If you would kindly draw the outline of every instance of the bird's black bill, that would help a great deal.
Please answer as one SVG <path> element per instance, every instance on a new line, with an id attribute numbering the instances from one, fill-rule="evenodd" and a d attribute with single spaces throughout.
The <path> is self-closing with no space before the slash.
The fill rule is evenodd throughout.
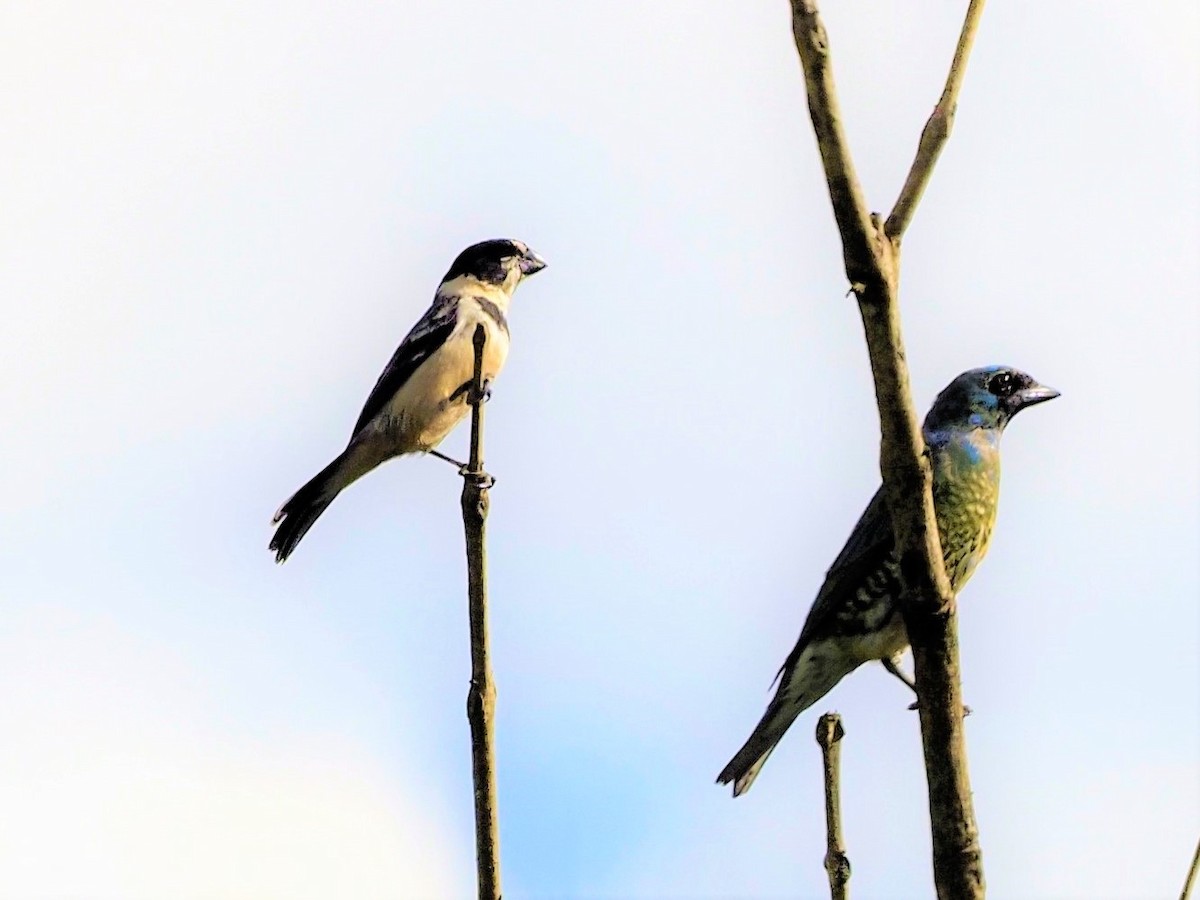
<path id="1" fill-rule="evenodd" d="M 1050 387 L 1042 385 L 1034 385 L 1018 391 L 1014 396 L 1015 402 L 1015 411 L 1023 408 L 1054 399 L 1060 396 L 1060 392 Z"/>
<path id="2" fill-rule="evenodd" d="M 546 262 L 534 252 L 528 251 L 522 258 L 520 262 L 520 269 L 523 275 L 528 276 L 537 273 L 546 267 Z"/>

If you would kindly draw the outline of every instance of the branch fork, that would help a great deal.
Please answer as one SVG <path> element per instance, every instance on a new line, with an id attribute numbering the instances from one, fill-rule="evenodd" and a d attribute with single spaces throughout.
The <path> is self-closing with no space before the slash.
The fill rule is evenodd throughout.
<path id="1" fill-rule="evenodd" d="M 912 399 L 898 305 L 901 242 L 952 128 L 966 66 L 985 0 L 970 0 L 944 90 L 922 132 L 914 161 L 894 206 L 886 218 L 870 211 L 853 163 L 832 74 L 829 40 L 815 0 L 791 0 L 793 32 L 805 79 L 808 107 L 822 162 L 834 215 L 842 240 L 844 267 L 862 317 L 880 417 L 881 439 L 880 465 L 905 587 L 901 607 L 913 652 L 930 804 L 935 882 L 939 899 L 984 897 L 982 857 L 972 804 L 962 724 L 962 705 L 954 597 L 944 567 L 932 496 L 932 471 Z"/>

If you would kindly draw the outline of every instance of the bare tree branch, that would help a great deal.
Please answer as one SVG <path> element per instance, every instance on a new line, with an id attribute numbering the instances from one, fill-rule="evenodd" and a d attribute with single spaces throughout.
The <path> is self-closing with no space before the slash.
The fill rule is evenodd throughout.
<path id="1" fill-rule="evenodd" d="M 905 574 L 913 591 L 945 611 L 953 604 L 953 594 L 945 576 L 932 499 L 932 476 L 911 394 L 897 301 L 899 268 L 898 249 L 884 235 L 877 216 L 869 214 L 853 166 L 841 124 L 830 58 L 829 40 L 814 0 L 792 0 L 793 30 L 806 77 L 809 108 L 842 240 L 847 276 L 858 299 L 865 329 L 880 416 L 882 437 L 881 465 L 899 547 L 904 548 Z"/>
<path id="2" fill-rule="evenodd" d="M 956 613 L 952 610 L 945 615 L 931 614 L 905 606 L 903 614 L 913 653 L 930 810 L 935 887 L 940 900 L 982 899 L 986 893 L 980 840 L 974 812 L 963 724 L 964 708 L 962 695 Z"/>
<path id="3" fill-rule="evenodd" d="M 461 502 L 466 540 L 468 571 L 470 638 L 472 674 L 467 701 L 467 713 L 471 731 L 478 884 L 479 900 L 500 900 L 501 894 L 496 776 L 494 750 L 494 711 L 496 694 L 491 672 L 487 610 L 485 525 L 489 506 L 489 489 L 493 480 L 483 469 L 482 448 L 484 390 L 482 364 L 486 333 L 481 323 L 473 333 L 474 375 L 468 399 L 473 407 L 469 461 L 462 473 L 464 480 Z"/>
<path id="4" fill-rule="evenodd" d="M 856 177 L 841 121 L 831 67 L 829 41 L 814 0 L 791 0 L 794 36 L 805 74 L 809 109 L 842 241 L 846 273 L 858 301 L 872 370 L 881 427 L 880 465 L 905 587 L 901 608 L 913 650 L 930 807 L 935 882 L 939 899 L 952 900 L 984 897 L 982 855 L 972 804 L 965 747 L 954 596 L 945 572 L 932 495 L 932 473 L 911 394 L 898 305 L 900 238 L 911 217 L 949 131 L 947 113 L 952 116 L 983 1 L 972 0 L 942 100 L 926 128 L 916 162 L 887 227 L 877 215 L 870 214 Z"/>
<path id="5" fill-rule="evenodd" d="M 845 736 L 840 717 L 837 713 L 826 713 L 819 718 L 816 728 L 816 739 L 822 751 L 824 776 L 827 835 L 827 850 L 824 863 L 829 879 L 832 900 L 849 900 L 848 882 L 851 874 L 851 867 L 846 852 L 842 831 L 840 803 L 840 740 Z"/>
<path id="6" fill-rule="evenodd" d="M 1198 870 L 1200 870 L 1200 843 L 1198 843 L 1180 896 L 1180 900 L 1188 900 L 1196 881 Z"/>
<path id="7" fill-rule="evenodd" d="M 828 38 L 815 3 L 810 0 L 792 0 L 794 40 L 804 69 L 810 115 L 821 155 L 836 221 L 843 238 L 845 268 L 852 285 L 860 285 L 882 277 L 876 250 L 876 237 L 868 206 L 856 173 L 843 126 L 829 58 Z"/>
<path id="8" fill-rule="evenodd" d="M 951 132 L 957 108 L 958 96 L 964 79 L 967 62 L 986 0 L 971 0 L 967 12 L 943 92 L 921 134 L 915 159 L 897 200 L 885 223 L 885 233 L 891 240 L 900 241 L 930 180 L 934 167 Z"/>

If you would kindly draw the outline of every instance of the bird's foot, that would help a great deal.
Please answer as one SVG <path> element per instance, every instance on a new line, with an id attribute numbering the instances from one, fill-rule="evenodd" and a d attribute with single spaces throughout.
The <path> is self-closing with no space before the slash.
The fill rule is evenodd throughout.
<path id="1" fill-rule="evenodd" d="M 486 472 L 477 472 L 471 471 L 469 465 L 464 464 L 459 468 L 459 473 L 464 479 L 468 479 L 474 482 L 475 486 L 482 490 L 486 490 L 495 486 L 496 479 Z"/>
<path id="2" fill-rule="evenodd" d="M 492 383 L 490 379 L 484 379 L 481 390 L 476 394 L 473 383 L 469 387 L 467 394 L 467 404 L 474 405 L 481 402 L 486 403 L 492 398 Z"/>
<path id="3" fill-rule="evenodd" d="M 460 397 L 464 398 L 466 403 L 472 406 L 479 402 L 486 403 L 491 399 L 492 393 L 491 379 L 485 379 L 480 391 L 476 393 L 473 380 L 466 381 L 452 392 L 447 401 L 451 403 L 455 401 Z"/>
<path id="4" fill-rule="evenodd" d="M 489 489 L 495 485 L 496 479 L 485 471 L 473 472 L 469 463 L 464 463 L 431 448 L 427 453 L 456 467 L 460 476 L 471 480 L 482 489 Z"/>
<path id="5" fill-rule="evenodd" d="M 964 718 L 972 714 L 972 710 L 968 705 L 964 704 L 962 708 L 962 714 Z M 915 711 L 920 710 L 920 704 L 918 700 L 909 705 L 907 709 Z"/>

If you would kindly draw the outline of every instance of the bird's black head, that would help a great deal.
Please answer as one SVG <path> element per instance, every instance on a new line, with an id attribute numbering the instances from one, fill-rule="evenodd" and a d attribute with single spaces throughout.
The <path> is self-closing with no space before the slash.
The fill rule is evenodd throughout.
<path id="1" fill-rule="evenodd" d="M 1003 429 L 1015 414 L 1026 407 L 1059 397 L 1058 391 L 1040 384 L 1028 374 L 1009 366 L 991 366 L 965 371 L 939 394 L 925 421 L 926 432 L 954 427 Z"/>
<path id="2" fill-rule="evenodd" d="M 461 277 L 470 277 L 489 285 L 506 286 L 510 291 L 522 279 L 539 271 L 547 264 L 523 242 L 506 239 L 496 239 L 481 242 L 470 246 L 459 254 L 444 277 L 443 283 Z"/>

